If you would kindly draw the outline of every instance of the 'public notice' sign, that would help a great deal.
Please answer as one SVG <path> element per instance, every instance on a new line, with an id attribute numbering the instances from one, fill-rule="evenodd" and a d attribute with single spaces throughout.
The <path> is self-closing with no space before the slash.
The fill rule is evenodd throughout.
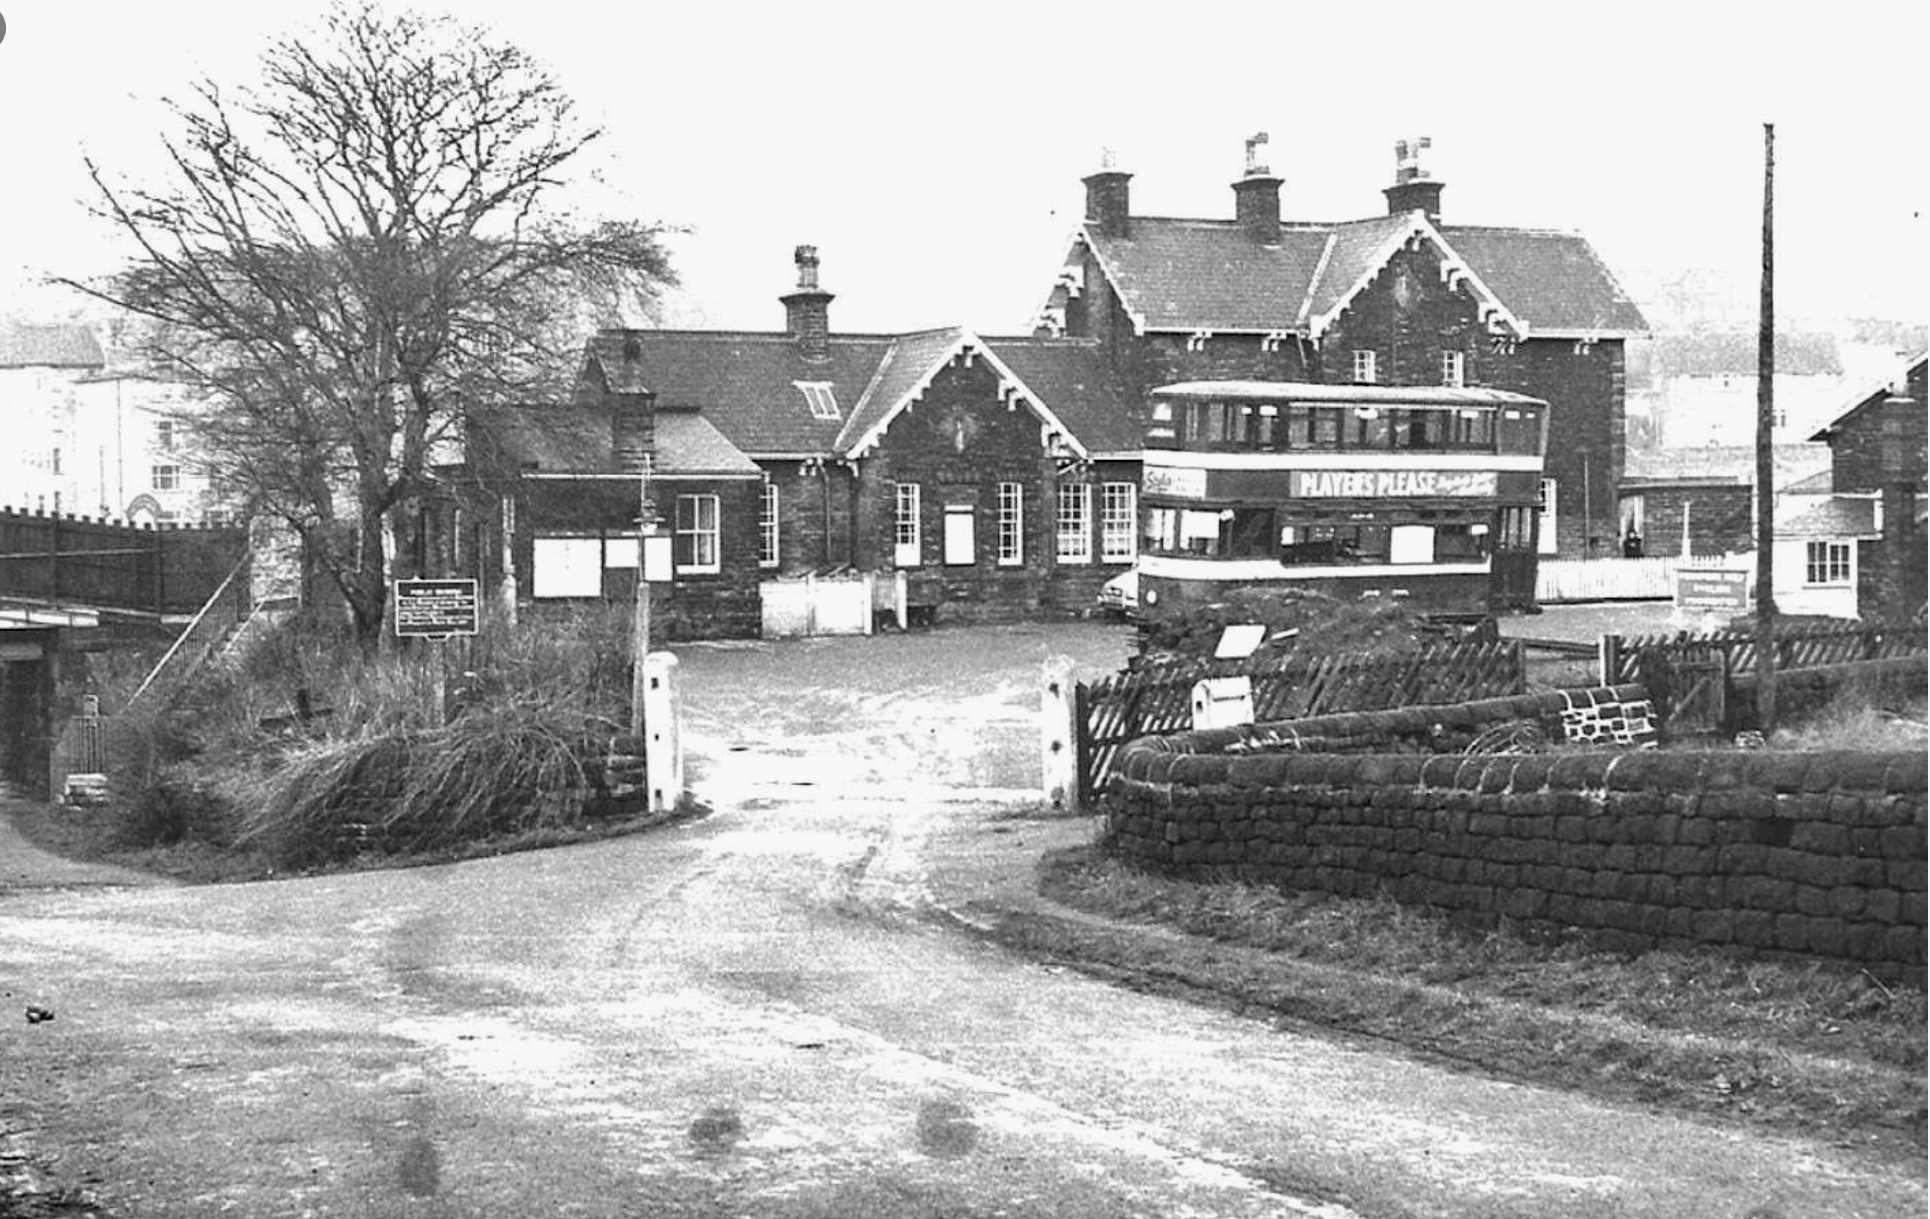
<path id="1" fill-rule="evenodd" d="M 415 579 L 395 581 L 393 617 L 396 634 L 401 637 L 440 637 L 452 635 L 474 635 L 479 632 L 478 583 L 475 579 Z"/>
<path id="2" fill-rule="evenodd" d="M 1723 611 L 1741 613 L 1749 608 L 1748 571 L 1709 569 L 1677 569 L 1675 604 L 1681 610 Z"/>

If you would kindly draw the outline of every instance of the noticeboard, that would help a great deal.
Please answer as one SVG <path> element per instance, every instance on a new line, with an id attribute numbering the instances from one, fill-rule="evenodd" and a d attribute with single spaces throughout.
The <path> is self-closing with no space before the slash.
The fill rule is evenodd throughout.
<path id="1" fill-rule="evenodd" d="M 1745 570 L 1699 569 L 1678 569 L 1676 573 L 1675 607 L 1682 610 L 1727 611 L 1740 614 L 1749 608 L 1749 573 Z"/>
<path id="2" fill-rule="evenodd" d="M 394 588 L 393 623 L 398 637 L 436 638 L 457 635 L 475 635 L 479 631 L 478 582 L 473 579 L 409 579 L 395 581 Z"/>

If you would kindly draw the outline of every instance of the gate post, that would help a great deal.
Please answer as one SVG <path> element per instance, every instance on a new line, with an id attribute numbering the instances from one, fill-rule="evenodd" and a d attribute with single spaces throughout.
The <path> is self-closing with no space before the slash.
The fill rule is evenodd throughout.
<path id="1" fill-rule="evenodd" d="M 670 652 L 651 652 L 644 659 L 644 738 L 648 808 L 654 812 L 667 812 L 676 809 L 685 791 L 684 758 L 681 740 L 681 697 L 678 658 Z"/>
<path id="2" fill-rule="evenodd" d="M 1075 714 L 1076 688 L 1072 678 L 1074 666 L 1070 657 L 1056 656 L 1047 660 L 1043 667 L 1041 690 L 1041 740 L 1044 798 L 1055 807 L 1070 812 L 1080 812 L 1080 776 L 1078 770 L 1077 727 Z"/>
<path id="3" fill-rule="evenodd" d="M 1600 638 L 1598 652 L 1599 686 L 1610 687 L 1618 684 L 1618 675 L 1621 668 L 1622 645 L 1623 641 L 1619 634 L 1602 634 Z"/>

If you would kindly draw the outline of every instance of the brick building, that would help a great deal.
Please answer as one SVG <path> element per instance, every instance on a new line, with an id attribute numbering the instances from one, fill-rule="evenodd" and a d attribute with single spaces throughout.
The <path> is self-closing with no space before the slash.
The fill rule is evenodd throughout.
<path id="1" fill-rule="evenodd" d="M 1552 418 L 1544 487 L 1543 552 L 1575 557 L 1615 552 L 1617 492 L 1624 462 L 1624 341 L 1647 330 L 1642 316 L 1582 236 L 1549 230 L 1448 224 L 1441 213 L 1442 184 L 1420 162 L 1427 140 L 1398 144 L 1395 182 L 1384 190 L 1387 214 L 1342 222 L 1288 221 L 1282 214 L 1282 181 L 1261 162 L 1261 135 L 1250 141 L 1230 220 L 1133 216 L 1127 172 L 1108 167 L 1086 178 L 1088 215 L 1072 243 L 1040 317 L 1040 333 L 1096 339 L 1129 393 L 1138 399 L 1162 383 L 1223 379 L 1484 387 L 1518 392 L 1550 402 Z"/>
<path id="2" fill-rule="evenodd" d="M 905 572 L 910 604 L 942 621 L 1016 619 L 1086 608 L 1105 579 L 1130 565 L 1136 553 L 1139 426 L 1094 340 L 1030 336 L 986 338 L 956 327 L 893 335 L 835 333 L 813 248 L 798 248 L 798 287 L 784 297 L 784 331 L 606 330 L 589 340 L 577 398 L 566 406 L 525 411 L 499 430 L 517 478 L 514 566 L 523 598 L 626 596 L 634 578 L 638 471 L 650 455 L 652 511 L 673 542 L 675 577 L 654 603 L 670 637 L 756 635 L 763 582 L 808 573 Z"/>
<path id="3" fill-rule="evenodd" d="M 1893 380 L 1862 392 L 1812 439 L 1830 445 L 1832 494 L 1839 501 L 1865 501 L 1869 506 L 1860 529 L 1837 539 L 1817 539 L 1814 544 L 1834 548 L 1822 557 L 1835 571 L 1852 572 L 1862 616 L 1901 616 L 1918 610 L 1926 601 L 1925 487 L 1930 410 L 1926 405 L 1926 356 L 1919 355 Z M 1852 544 L 1858 549 L 1854 556 L 1837 554 Z"/>

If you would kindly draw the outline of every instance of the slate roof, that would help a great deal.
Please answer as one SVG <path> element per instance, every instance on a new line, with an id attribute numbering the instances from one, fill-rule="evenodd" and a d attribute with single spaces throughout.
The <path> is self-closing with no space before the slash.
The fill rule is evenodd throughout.
<path id="1" fill-rule="evenodd" d="M 600 475 L 626 473 L 616 464 L 609 413 L 590 402 L 561 405 L 525 406 L 505 412 L 492 426 L 503 456 L 533 474 Z M 665 477 L 755 477 L 761 469 L 695 410 L 657 410 L 655 415 L 655 473 Z"/>
<path id="2" fill-rule="evenodd" d="M 1876 525 L 1876 503 L 1872 499 L 1860 497 L 1834 497 L 1776 523 L 1777 536 L 1788 538 L 1876 538 L 1882 536 Z"/>
<path id="3" fill-rule="evenodd" d="M 1838 430 L 1855 415 L 1897 394 L 1889 381 L 1864 388 L 1843 408 L 1834 415 L 1829 423 L 1810 437 L 1812 441 L 1832 441 Z M 1908 396 L 1918 396 L 1919 405 L 1923 404 L 1917 386 L 1923 381 L 1926 362 L 1930 362 L 1930 352 L 1918 355 L 1906 363 L 1903 381 Z"/>
<path id="4" fill-rule="evenodd" d="M 1646 333 L 1647 321 L 1582 236 L 1553 230 L 1472 226 L 1435 227 L 1417 212 L 1335 223 L 1283 223 L 1278 245 L 1257 245 L 1237 221 L 1132 217 L 1125 238 L 1084 229 L 1080 236 L 1091 248 L 1131 317 L 1144 330 L 1288 331 L 1306 334 L 1381 267 L 1404 236 L 1419 232 L 1438 243 L 1448 263 L 1466 268 L 1503 308 L 1528 327 L 1528 336 L 1596 337 Z"/>
<path id="5" fill-rule="evenodd" d="M 0 368 L 58 367 L 100 369 L 106 364 L 101 349 L 91 329 L 83 325 L 65 324 L 31 325 L 0 326 Z"/>
<path id="6" fill-rule="evenodd" d="M 1666 449 L 1629 449 L 1623 479 L 1625 485 L 1652 483 L 1688 483 L 1749 485 L 1754 483 L 1755 453 L 1753 445 L 1711 445 Z M 1771 453 L 1776 485 L 1787 489 L 1790 483 L 1804 481 L 1829 468 L 1830 454 L 1826 446 L 1801 443 L 1775 445 Z"/>
<path id="7" fill-rule="evenodd" d="M 618 330 L 600 332 L 590 340 L 584 375 L 620 393 L 655 392 L 660 424 L 688 411 L 739 457 L 775 459 L 855 455 L 931 378 L 963 344 L 977 348 L 1005 368 L 1044 415 L 1057 420 L 1088 453 L 1137 453 L 1141 445 L 1140 424 L 1107 371 L 1096 340 L 1019 337 L 986 340 L 958 326 L 895 335 L 831 336 L 824 361 L 805 359 L 793 337 L 779 333 Z M 603 469 L 610 455 L 563 440 L 542 449 L 557 461 L 575 461 L 577 470 Z M 796 382 L 829 383 L 840 410 L 838 420 L 815 418 Z M 581 419 L 576 428 L 607 449 L 608 420 Z M 671 438 L 660 430 L 660 449 Z M 681 438 L 697 444 L 694 433 Z"/>
<path id="8" fill-rule="evenodd" d="M 890 336 L 832 336 L 826 360 L 807 360 L 792 337 L 781 333 L 654 330 L 601 331 L 589 341 L 589 357 L 617 392 L 655 391 L 660 408 L 695 407 L 741 451 L 754 457 L 810 457 L 830 454 L 845 420 L 862 397 L 895 339 Z M 815 419 L 797 382 L 829 382 L 841 413 L 837 420 Z M 633 344 L 636 358 L 625 358 L 626 346 Z"/>

